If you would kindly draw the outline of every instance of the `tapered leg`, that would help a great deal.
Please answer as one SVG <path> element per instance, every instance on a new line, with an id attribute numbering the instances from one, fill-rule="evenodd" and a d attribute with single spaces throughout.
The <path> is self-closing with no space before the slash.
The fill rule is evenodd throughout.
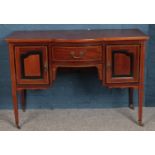
<path id="1" fill-rule="evenodd" d="M 143 112 L 143 104 L 144 90 L 144 85 L 140 85 L 138 89 L 138 124 L 141 126 L 143 126 L 142 118 Z"/>
<path id="2" fill-rule="evenodd" d="M 133 95 L 134 89 L 132 88 L 130 88 L 128 89 L 129 93 L 129 107 L 130 109 L 134 109 L 133 99 Z"/>
<path id="3" fill-rule="evenodd" d="M 55 81 L 56 77 L 57 69 L 58 68 L 53 66 L 52 72 L 53 76 L 52 74 L 52 80 Z"/>
<path id="4" fill-rule="evenodd" d="M 18 102 L 17 91 L 15 90 L 14 89 L 12 93 L 13 101 L 13 105 L 15 118 L 15 122 L 18 129 L 20 129 L 19 123 L 19 119 L 18 108 Z"/>
<path id="5" fill-rule="evenodd" d="M 23 112 L 25 112 L 26 106 L 26 90 L 22 90 L 20 91 L 21 103 Z"/>
<path id="6" fill-rule="evenodd" d="M 103 78 L 103 65 L 101 64 L 99 65 L 97 65 L 98 75 L 99 80 L 101 80 L 102 82 Z"/>

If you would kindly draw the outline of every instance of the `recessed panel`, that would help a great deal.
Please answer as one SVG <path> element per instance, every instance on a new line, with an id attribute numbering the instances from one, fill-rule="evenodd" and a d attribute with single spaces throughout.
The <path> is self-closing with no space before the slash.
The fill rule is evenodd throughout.
<path id="1" fill-rule="evenodd" d="M 42 62 L 42 52 L 38 51 L 30 51 L 24 54 L 21 54 L 21 58 L 22 78 L 27 79 L 34 79 L 38 78 L 36 79 L 42 78 L 43 74 L 42 76 L 43 71 Z"/>
<path id="2" fill-rule="evenodd" d="M 24 70 L 25 76 L 41 76 L 41 72 L 40 67 L 37 66 L 40 66 L 40 60 L 39 55 L 30 55 L 32 56 L 27 56 L 29 57 L 25 58 L 23 64 L 24 62 Z"/>
<path id="3" fill-rule="evenodd" d="M 112 76 L 115 77 L 131 77 L 133 74 L 133 58 L 132 53 L 128 53 L 127 51 L 113 51 L 112 58 L 112 62 L 113 60 L 112 65 L 113 63 L 112 72 Z"/>

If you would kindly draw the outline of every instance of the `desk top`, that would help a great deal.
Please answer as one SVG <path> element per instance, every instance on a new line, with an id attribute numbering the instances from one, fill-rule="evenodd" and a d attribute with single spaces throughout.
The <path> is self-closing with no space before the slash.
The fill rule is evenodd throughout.
<path id="1" fill-rule="evenodd" d="M 38 42 L 36 41 L 43 42 L 85 42 L 90 41 L 88 42 L 99 41 L 112 41 L 131 40 L 148 40 L 149 38 L 148 36 L 141 31 L 137 29 L 105 29 L 103 30 L 62 30 L 44 31 L 17 31 L 13 32 L 10 36 L 9 35 L 6 39 L 7 42 Z"/>

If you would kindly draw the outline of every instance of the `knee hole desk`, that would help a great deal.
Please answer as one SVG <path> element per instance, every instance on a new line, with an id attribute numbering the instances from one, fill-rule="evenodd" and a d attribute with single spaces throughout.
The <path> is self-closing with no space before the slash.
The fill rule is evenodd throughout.
<path id="1" fill-rule="evenodd" d="M 25 111 L 26 90 L 31 89 L 45 89 L 51 86 L 56 78 L 57 69 L 60 67 L 82 68 L 83 67 L 95 67 L 98 71 L 98 76 L 103 86 L 111 88 L 128 88 L 129 92 L 129 107 L 133 110 L 133 90 L 138 88 L 138 124 L 142 126 L 142 113 L 144 90 L 144 66 L 146 41 L 150 38 L 138 29 L 125 29 L 121 30 L 117 29 L 115 30 L 70 30 L 48 31 L 16 31 L 6 38 L 9 46 L 10 64 L 11 72 L 13 105 L 16 125 L 19 129 L 19 119 L 18 108 L 17 93 L 20 93 L 21 97 L 22 108 Z"/>

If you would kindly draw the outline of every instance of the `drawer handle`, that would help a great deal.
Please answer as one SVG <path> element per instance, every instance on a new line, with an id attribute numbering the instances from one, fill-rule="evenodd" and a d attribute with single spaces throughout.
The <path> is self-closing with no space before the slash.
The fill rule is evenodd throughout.
<path id="1" fill-rule="evenodd" d="M 85 53 L 82 51 L 81 51 L 79 56 L 76 56 L 74 51 L 73 51 L 69 54 L 71 54 L 72 58 L 77 59 L 79 59 L 83 57 Z"/>

